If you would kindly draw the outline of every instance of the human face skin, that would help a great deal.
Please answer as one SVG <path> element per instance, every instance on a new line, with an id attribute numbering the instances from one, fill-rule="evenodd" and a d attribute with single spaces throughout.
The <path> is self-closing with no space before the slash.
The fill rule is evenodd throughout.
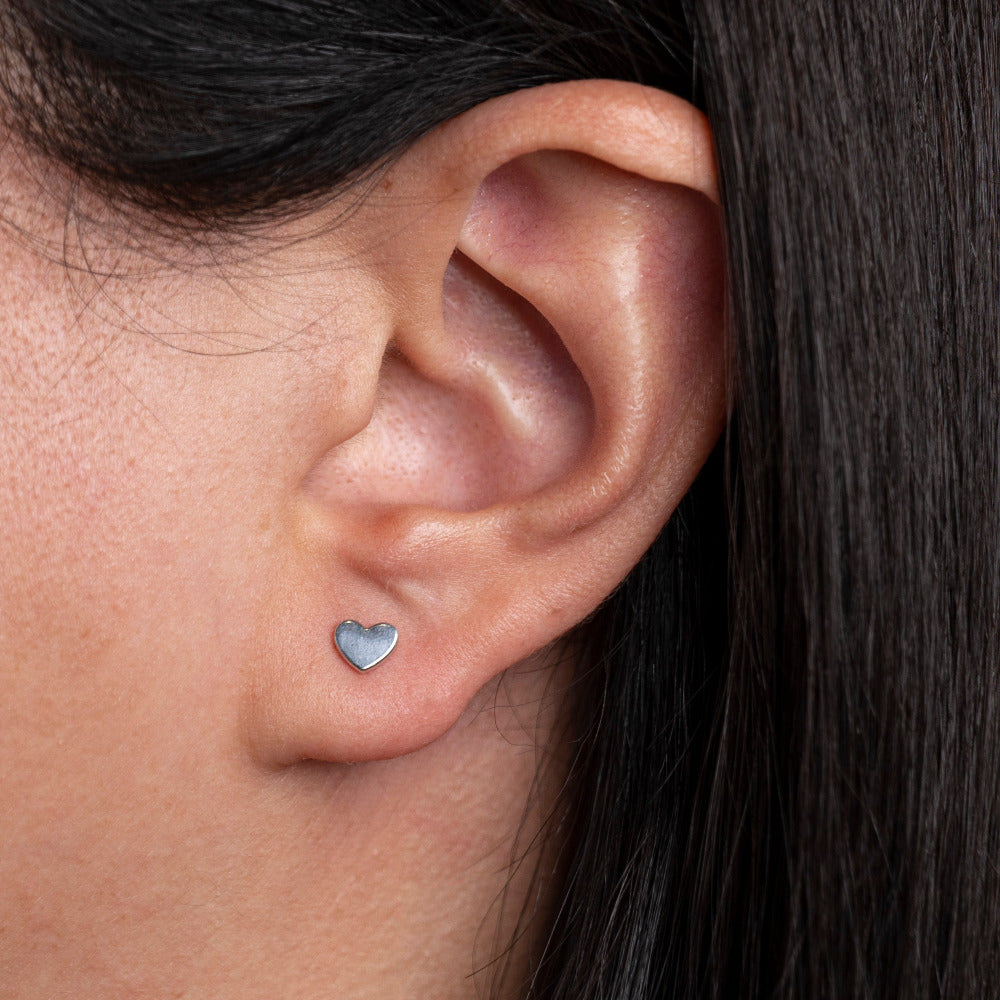
<path id="1" fill-rule="evenodd" d="M 617 81 L 577 81 L 510 94 L 472 109 L 421 139 L 368 192 L 249 230 L 165 234 L 90 197 L 60 171 L 3 147 L 0 186 L 6 195 L 0 244 L 5 351 L 1 370 L 0 651 L 3 842 L 0 858 L 0 983 L 10 996 L 467 998 L 507 967 L 514 989 L 557 892 L 554 858 L 537 853 L 542 817 L 561 818 L 560 791 L 572 742 L 563 708 L 574 664 L 560 638 L 592 612 L 635 565 L 702 468 L 725 422 L 722 244 L 709 130 L 703 117 L 680 98 Z M 402 637 L 389 662 L 362 676 L 335 655 L 330 634 L 343 617 L 378 621 L 387 605 Z M 508 952 L 518 913 L 538 919 Z"/>
<path id="2" fill-rule="evenodd" d="M 84 195 L 68 217 L 66 178 L 7 147 L 0 164 L 6 224 L 0 232 L 0 313 L 4 330 L 0 385 L 0 566 L 0 992 L 9 997 L 290 998 L 464 997 L 475 990 L 469 976 L 503 944 L 529 887 L 535 856 L 512 874 L 508 861 L 534 834 L 559 782 L 559 765 L 535 788 L 537 767 L 556 727 L 563 676 L 536 659 L 486 687 L 446 737 L 402 759 L 352 766 L 307 761 L 279 768 L 259 758 L 247 729 L 256 678 L 275 661 L 292 661 L 336 605 L 336 585 L 302 564 L 298 512 L 312 457 L 359 420 L 349 401 L 359 339 L 376 323 L 385 285 L 364 248 L 384 222 L 376 209 L 335 227 L 317 219 L 274 226 L 229 245 L 161 240 Z M 502 918 L 495 903 L 507 890 L 509 906 Z"/>

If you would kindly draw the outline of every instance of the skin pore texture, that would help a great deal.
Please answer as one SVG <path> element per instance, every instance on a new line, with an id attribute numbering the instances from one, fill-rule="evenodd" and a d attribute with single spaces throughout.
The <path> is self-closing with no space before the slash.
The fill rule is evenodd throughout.
<path id="1" fill-rule="evenodd" d="M 722 252 L 710 142 L 704 119 L 684 101 L 632 85 L 588 81 L 529 90 L 478 107 L 417 142 L 368 191 L 236 235 L 156 236 L 10 141 L 0 155 L 2 297 L 0 619 L 0 810 L 0 993 L 13 998 L 470 998 L 488 985 L 523 910 L 539 917 L 506 958 L 512 996 L 559 888 L 534 838 L 556 801 L 573 738 L 563 709 L 575 663 L 558 639 L 595 609 L 641 556 L 697 474 L 724 424 Z M 338 658 L 330 634 L 343 618 L 397 625 L 399 648 L 366 676 Z"/>

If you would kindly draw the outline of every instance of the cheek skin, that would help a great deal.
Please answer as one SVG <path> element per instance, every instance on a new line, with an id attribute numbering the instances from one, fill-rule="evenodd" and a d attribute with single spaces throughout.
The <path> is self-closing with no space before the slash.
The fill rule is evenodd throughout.
<path id="1" fill-rule="evenodd" d="M 282 472 L 264 451 L 277 445 L 267 431 L 263 389 L 303 381 L 294 354 L 199 359 L 79 307 L 79 280 L 4 240 L 0 302 L 6 356 L 0 371 L 0 516 L 5 527 L 0 537 L 0 733 L 2 840 L 0 863 L 0 968 L 22 947 L 52 955 L 51 972 L 76 966 L 99 978 L 108 937 L 141 943 L 147 926 L 159 939 L 202 940 L 205 930 L 178 918 L 179 911 L 210 907 L 233 871 L 234 857 L 260 855 L 251 774 L 241 753 L 238 708 L 246 665 L 267 652 L 264 628 L 287 555 L 279 540 Z M 22 995 L 39 996 L 46 980 L 33 978 Z"/>
<path id="2" fill-rule="evenodd" d="M 253 595 L 224 584 L 255 569 L 238 535 L 246 514 L 214 502 L 221 466 L 200 467 L 190 426 L 171 414 L 170 398 L 142 368 L 149 344 L 114 329 L 103 330 L 74 315 L 57 273 L 22 257 L 4 260 L 4 273 L 25 278 L 4 282 L 6 364 L 1 371 L 0 516 L 6 529 L 0 535 L 0 732 L 2 840 L 0 855 L 0 957 L 50 954 L 28 980 L 29 964 L 11 961 L 10 995 L 46 995 L 62 968 L 75 966 L 82 980 L 108 975 L 99 938 L 141 936 L 138 929 L 183 905 L 205 905 L 204 891 L 176 872 L 219 869 L 218 843 L 231 818 L 210 805 L 231 799 L 235 736 L 233 686 L 249 640 L 233 623 L 255 620 Z"/>

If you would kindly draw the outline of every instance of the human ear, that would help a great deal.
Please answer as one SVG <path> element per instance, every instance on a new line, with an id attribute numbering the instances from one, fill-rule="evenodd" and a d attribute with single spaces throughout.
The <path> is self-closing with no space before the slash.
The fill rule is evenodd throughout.
<path id="1" fill-rule="evenodd" d="M 326 636 L 322 652 L 284 656 L 257 679 L 249 724 L 258 754 L 274 762 L 374 760 L 406 754 L 444 735 L 490 678 L 561 637 L 595 609 L 638 561 L 698 474 L 724 424 L 723 252 L 710 137 L 703 115 L 676 97 L 628 83 L 589 81 L 547 86 L 491 101 L 442 126 L 401 157 L 365 210 L 379 278 L 387 334 L 363 348 L 374 355 L 351 385 L 352 407 L 364 416 L 313 463 L 299 491 L 301 544 L 329 596 L 313 634 Z M 330 637 L 341 620 L 395 624 L 399 642 L 385 662 L 362 674 L 339 657 Z"/>

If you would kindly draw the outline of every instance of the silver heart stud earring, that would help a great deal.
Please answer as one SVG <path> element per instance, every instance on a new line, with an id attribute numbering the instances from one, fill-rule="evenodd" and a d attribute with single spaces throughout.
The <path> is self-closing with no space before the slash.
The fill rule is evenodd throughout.
<path id="1" fill-rule="evenodd" d="M 381 623 L 366 628 L 353 620 L 345 620 L 338 625 L 334 634 L 334 642 L 338 650 L 347 662 L 361 672 L 365 672 L 384 660 L 395 648 L 398 638 L 397 628 L 389 624 Z"/>

